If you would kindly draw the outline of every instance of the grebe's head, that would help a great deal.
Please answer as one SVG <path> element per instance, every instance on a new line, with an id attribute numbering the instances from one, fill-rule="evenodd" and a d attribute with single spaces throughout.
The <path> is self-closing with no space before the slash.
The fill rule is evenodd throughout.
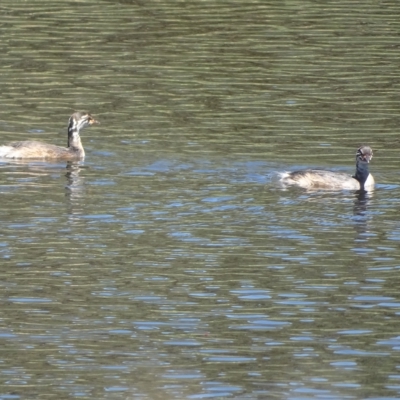
<path id="1" fill-rule="evenodd" d="M 82 129 L 88 126 L 94 125 L 95 124 L 99 124 L 99 122 L 94 119 L 89 113 L 79 112 L 74 112 L 76 113 L 72 114 L 69 120 L 68 131 L 71 132 L 75 131 L 79 132 Z"/>
<path id="2" fill-rule="evenodd" d="M 364 164 L 368 164 L 371 160 L 373 155 L 372 149 L 368 146 L 361 146 L 357 151 L 356 155 L 356 159 L 357 163 L 360 162 Z"/>

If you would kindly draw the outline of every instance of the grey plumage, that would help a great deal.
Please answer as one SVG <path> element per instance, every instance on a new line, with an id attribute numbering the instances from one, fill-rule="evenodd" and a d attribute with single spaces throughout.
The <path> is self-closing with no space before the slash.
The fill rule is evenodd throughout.
<path id="1" fill-rule="evenodd" d="M 345 189 L 350 190 L 366 190 L 371 189 L 374 185 L 374 178 L 369 172 L 369 163 L 373 155 L 372 149 L 368 146 L 362 146 L 357 150 L 356 157 L 356 171 L 353 176 L 343 173 L 324 170 L 318 170 L 310 169 L 291 172 L 286 172 L 281 174 L 280 181 L 283 185 L 294 185 L 308 189 L 320 189 L 341 190 Z"/>
<path id="2" fill-rule="evenodd" d="M 0 146 L 0 157 L 4 158 L 21 159 L 61 159 L 66 160 L 83 159 L 85 155 L 84 149 L 81 142 L 80 135 L 80 131 L 86 127 L 98 123 L 89 113 L 77 112 L 72 114 L 69 120 L 68 131 L 68 140 L 67 147 L 62 147 L 38 141 L 23 141 L 13 142 L 6 145 Z"/>

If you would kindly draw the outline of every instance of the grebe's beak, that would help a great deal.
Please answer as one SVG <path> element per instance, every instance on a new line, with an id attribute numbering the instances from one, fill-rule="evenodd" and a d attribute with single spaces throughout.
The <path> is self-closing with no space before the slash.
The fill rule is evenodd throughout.
<path id="1" fill-rule="evenodd" d="M 370 162 L 372 158 L 372 154 L 366 154 L 364 155 L 363 155 L 362 159 L 368 163 Z"/>
<path id="2" fill-rule="evenodd" d="M 89 125 L 100 124 L 99 121 L 98 121 L 93 118 L 91 116 L 88 122 L 89 122 Z"/>

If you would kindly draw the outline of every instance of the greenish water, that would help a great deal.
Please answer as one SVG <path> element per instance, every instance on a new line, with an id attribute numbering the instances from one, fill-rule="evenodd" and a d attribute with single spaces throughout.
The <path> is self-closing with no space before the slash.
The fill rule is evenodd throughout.
<path id="1" fill-rule="evenodd" d="M 83 132 L 86 160 L 81 164 L 0 160 L 0 284 L 2 303 L 0 314 L 0 399 L 50 398 L 169 399 L 233 398 L 242 399 L 399 398 L 399 303 L 397 279 L 400 257 L 398 134 L 399 3 L 395 2 L 329 2 L 93 1 L 66 2 L 37 0 L 29 2 L 4 0 L 1 4 L 0 127 L 1 143 L 27 138 L 65 145 L 68 116 L 75 110 L 88 110 L 102 123 Z M 364 198 L 349 192 L 330 193 L 280 189 L 273 183 L 276 172 L 313 166 L 353 173 L 355 148 L 365 142 L 375 150 L 371 168 L 377 182 L 376 190 Z"/>

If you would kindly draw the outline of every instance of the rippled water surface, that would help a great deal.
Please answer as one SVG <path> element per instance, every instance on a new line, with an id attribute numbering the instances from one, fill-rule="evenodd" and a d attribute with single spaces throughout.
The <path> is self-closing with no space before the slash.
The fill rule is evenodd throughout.
<path id="1" fill-rule="evenodd" d="M 102 124 L 83 131 L 86 160 L 78 163 L 0 160 L 0 285 L 2 304 L 0 312 L 0 399 L 224 399 L 395 399 L 400 397 L 400 301 L 398 279 L 400 266 L 399 107 L 399 3 L 395 1 L 368 2 L 268 1 L 107 1 L 3 0 L 0 6 L 0 100 L 0 142 L 30 138 L 65 145 L 68 116 L 75 110 L 89 110 Z M 375 191 L 364 195 L 351 192 L 311 192 L 277 187 L 275 178 L 278 171 L 318 167 L 353 173 L 355 148 L 365 142 L 375 150 L 371 168 L 378 184 Z"/>

